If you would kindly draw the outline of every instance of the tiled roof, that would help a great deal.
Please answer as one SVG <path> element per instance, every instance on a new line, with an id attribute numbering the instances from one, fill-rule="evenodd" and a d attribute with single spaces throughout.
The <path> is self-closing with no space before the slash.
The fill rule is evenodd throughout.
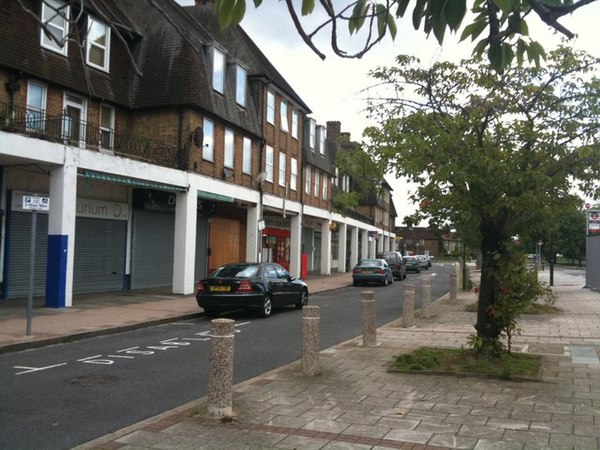
<path id="1" fill-rule="evenodd" d="M 427 228 L 423 227 L 396 227 L 396 235 L 400 236 L 405 239 L 422 240 L 433 240 L 438 241 L 441 239 Z"/>

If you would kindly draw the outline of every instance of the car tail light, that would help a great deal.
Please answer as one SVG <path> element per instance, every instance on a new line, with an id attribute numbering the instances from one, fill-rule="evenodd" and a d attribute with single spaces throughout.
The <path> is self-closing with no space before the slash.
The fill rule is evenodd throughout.
<path id="1" fill-rule="evenodd" d="M 251 285 L 247 280 L 243 280 L 240 284 L 237 290 L 237 292 L 245 293 L 249 293 L 252 292 L 252 287 Z"/>
<path id="2" fill-rule="evenodd" d="M 202 283 L 200 282 L 198 282 L 197 285 L 197 292 L 205 292 L 205 289 Z"/>
<path id="3" fill-rule="evenodd" d="M 354 268 L 352 272 L 354 274 L 356 274 L 360 272 L 359 269 Z"/>
<path id="4" fill-rule="evenodd" d="M 375 273 L 378 274 L 383 274 L 384 272 L 384 270 L 380 268 L 376 269 Z"/>

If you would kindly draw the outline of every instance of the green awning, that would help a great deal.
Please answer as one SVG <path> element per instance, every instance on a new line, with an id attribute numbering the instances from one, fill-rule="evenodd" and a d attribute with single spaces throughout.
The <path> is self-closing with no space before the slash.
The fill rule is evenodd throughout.
<path id="1" fill-rule="evenodd" d="M 129 177 L 113 174 L 93 171 L 91 170 L 83 170 L 78 175 L 88 179 L 121 184 L 134 187 L 160 190 L 174 192 L 186 192 L 187 188 L 185 187 L 177 186 L 156 182 Z"/>
<path id="2" fill-rule="evenodd" d="M 197 192 L 198 197 L 206 199 L 224 202 L 233 203 L 235 199 L 231 197 L 213 193 L 204 191 L 198 190 L 198 194 Z"/>

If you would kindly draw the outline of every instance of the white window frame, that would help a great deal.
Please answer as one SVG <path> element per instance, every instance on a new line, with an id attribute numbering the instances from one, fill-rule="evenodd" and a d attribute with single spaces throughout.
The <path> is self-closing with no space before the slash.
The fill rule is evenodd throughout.
<path id="1" fill-rule="evenodd" d="M 278 182 L 280 186 L 284 186 L 285 188 L 286 182 L 286 170 L 287 158 L 285 153 L 281 152 L 279 152 L 279 177 Z"/>
<path id="2" fill-rule="evenodd" d="M 309 148 L 313 151 L 315 151 L 316 143 L 316 122 L 314 119 L 310 119 L 309 122 Z"/>
<path id="3" fill-rule="evenodd" d="M 42 0 L 41 21 L 45 24 L 45 28 L 51 31 L 58 31 L 59 44 L 45 33 L 43 26 L 41 30 L 40 42 L 42 47 L 57 53 L 68 56 L 68 43 L 67 39 L 69 32 L 69 28 L 70 6 L 63 1 L 55 0 Z M 60 26 L 51 21 L 57 18 L 65 24 Z"/>
<path id="4" fill-rule="evenodd" d="M 319 187 L 320 181 L 319 173 L 316 169 L 314 173 L 314 177 L 313 186 L 314 184 L 313 194 L 315 197 L 319 197 Z"/>
<path id="5" fill-rule="evenodd" d="M 272 146 L 266 145 L 265 162 L 265 171 L 267 175 L 266 177 L 266 181 L 273 183 L 274 169 L 274 150 Z"/>
<path id="6" fill-rule="evenodd" d="M 88 17 L 88 30 L 86 42 L 86 63 L 92 67 L 108 72 L 109 72 L 110 50 L 111 28 L 107 25 L 95 19 Z M 105 44 L 104 46 L 97 43 L 90 39 L 90 34 L 95 26 L 100 27 L 104 27 L 105 33 Z M 90 51 L 93 47 L 100 49 L 104 52 L 103 65 L 94 64 L 90 59 Z"/>
<path id="7" fill-rule="evenodd" d="M 67 144 L 72 144 L 73 140 L 71 134 L 72 129 L 70 125 L 71 124 L 71 120 L 67 113 L 67 108 L 71 107 L 74 109 L 79 109 L 80 113 L 80 121 L 78 133 L 78 145 L 80 148 L 84 148 L 86 143 L 86 129 L 87 107 L 87 102 L 86 98 L 73 94 L 65 92 L 64 95 L 64 103 L 63 101 L 64 108 L 62 128 L 63 138 Z"/>
<path id="8" fill-rule="evenodd" d="M 292 111 L 292 127 L 291 134 L 294 139 L 298 139 L 298 135 L 299 135 L 298 131 L 299 125 L 299 114 L 298 110 L 294 108 Z"/>
<path id="9" fill-rule="evenodd" d="M 37 132 L 41 132 L 45 130 L 45 122 L 47 99 L 47 88 L 45 84 L 37 81 L 28 81 L 27 96 L 26 119 L 26 127 L 27 131 Z M 32 94 L 31 93 L 33 87 L 40 89 L 40 105 L 35 105 L 31 103 Z"/>
<path id="10" fill-rule="evenodd" d="M 224 167 L 234 169 L 235 151 L 235 135 L 233 130 L 225 127 L 224 140 L 224 152 L 223 156 L 224 160 Z"/>
<path id="11" fill-rule="evenodd" d="M 290 179 L 290 189 L 294 190 L 295 191 L 297 190 L 298 168 L 298 160 L 295 158 L 291 158 Z"/>
<path id="12" fill-rule="evenodd" d="M 236 69 L 236 102 L 241 106 L 246 107 L 247 78 L 247 70 L 243 67 L 237 64 Z"/>
<path id="13" fill-rule="evenodd" d="M 212 120 L 205 117 L 203 121 L 203 136 L 202 159 L 209 161 L 214 162 L 214 123 Z"/>
<path id="14" fill-rule="evenodd" d="M 325 129 L 322 125 L 318 134 L 318 138 L 319 142 L 318 141 L 319 153 L 322 155 L 326 154 L 325 153 Z"/>
<path id="15" fill-rule="evenodd" d="M 327 200 L 328 190 L 328 176 L 326 175 L 325 174 L 322 178 L 323 183 L 322 186 L 322 198 L 325 200 Z"/>
<path id="16" fill-rule="evenodd" d="M 275 95 L 273 91 L 269 90 L 267 93 L 267 122 L 274 125 L 275 123 Z"/>
<path id="17" fill-rule="evenodd" d="M 281 99 L 280 104 L 280 126 L 281 130 L 287 133 L 287 132 L 289 132 L 288 113 L 287 115 L 288 107 L 287 109 L 288 104 L 286 100 L 285 99 Z"/>
<path id="18" fill-rule="evenodd" d="M 224 92 L 225 76 L 225 68 L 226 58 L 224 53 L 215 47 L 213 47 L 213 64 L 212 85 L 213 89 L 218 92 L 222 93 Z"/>
<path id="19" fill-rule="evenodd" d="M 312 184 L 311 175 L 312 172 L 311 167 L 307 166 L 305 169 L 305 193 L 308 195 L 312 194 L 311 193 Z"/>
<path id="20" fill-rule="evenodd" d="M 243 141 L 243 173 L 247 174 L 251 174 L 252 170 L 252 140 L 244 136 Z"/>
<path id="21" fill-rule="evenodd" d="M 100 142 L 100 148 L 106 150 L 112 151 L 114 147 L 114 140 L 115 118 L 115 108 L 109 105 L 101 103 L 99 113 Z M 103 110 L 109 111 L 109 123 L 108 127 L 103 125 Z M 108 133 L 108 143 L 105 143 L 103 139 L 103 133 Z"/>

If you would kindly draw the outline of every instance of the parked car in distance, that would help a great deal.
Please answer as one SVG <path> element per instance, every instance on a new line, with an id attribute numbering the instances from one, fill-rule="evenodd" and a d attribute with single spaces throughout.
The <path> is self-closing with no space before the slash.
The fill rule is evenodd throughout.
<path id="1" fill-rule="evenodd" d="M 425 255 L 416 255 L 417 259 L 419 263 L 420 268 L 423 269 L 428 270 L 430 266 L 429 258 Z"/>
<path id="2" fill-rule="evenodd" d="M 403 259 L 405 264 L 405 268 L 407 272 L 414 272 L 419 273 L 421 272 L 421 268 L 418 260 L 416 256 L 412 255 L 405 255 L 407 256 L 403 256 Z"/>
<path id="3" fill-rule="evenodd" d="M 257 311 L 261 317 L 267 317 L 271 315 L 273 308 L 288 305 L 295 305 L 296 309 L 301 309 L 308 304 L 308 286 L 301 280 L 295 278 L 283 267 L 275 263 L 232 263 L 220 267 L 207 277 L 197 282 L 196 300 L 199 307 L 203 308 L 207 316 L 214 317 L 227 310 L 240 309 Z"/>
<path id="4" fill-rule="evenodd" d="M 393 275 L 390 267 L 384 259 L 363 259 L 354 267 L 352 273 L 353 285 L 356 286 L 368 283 L 378 283 L 384 286 L 393 283 Z"/>
<path id="5" fill-rule="evenodd" d="M 406 270 L 402 256 L 399 252 L 393 251 L 388 252 L 383 252 L 377 253 L 376 257 L 379 259 L 383 259 L 387 262 L 391 269 L 394 278 L 401 280 L 406 278 Z"/>

